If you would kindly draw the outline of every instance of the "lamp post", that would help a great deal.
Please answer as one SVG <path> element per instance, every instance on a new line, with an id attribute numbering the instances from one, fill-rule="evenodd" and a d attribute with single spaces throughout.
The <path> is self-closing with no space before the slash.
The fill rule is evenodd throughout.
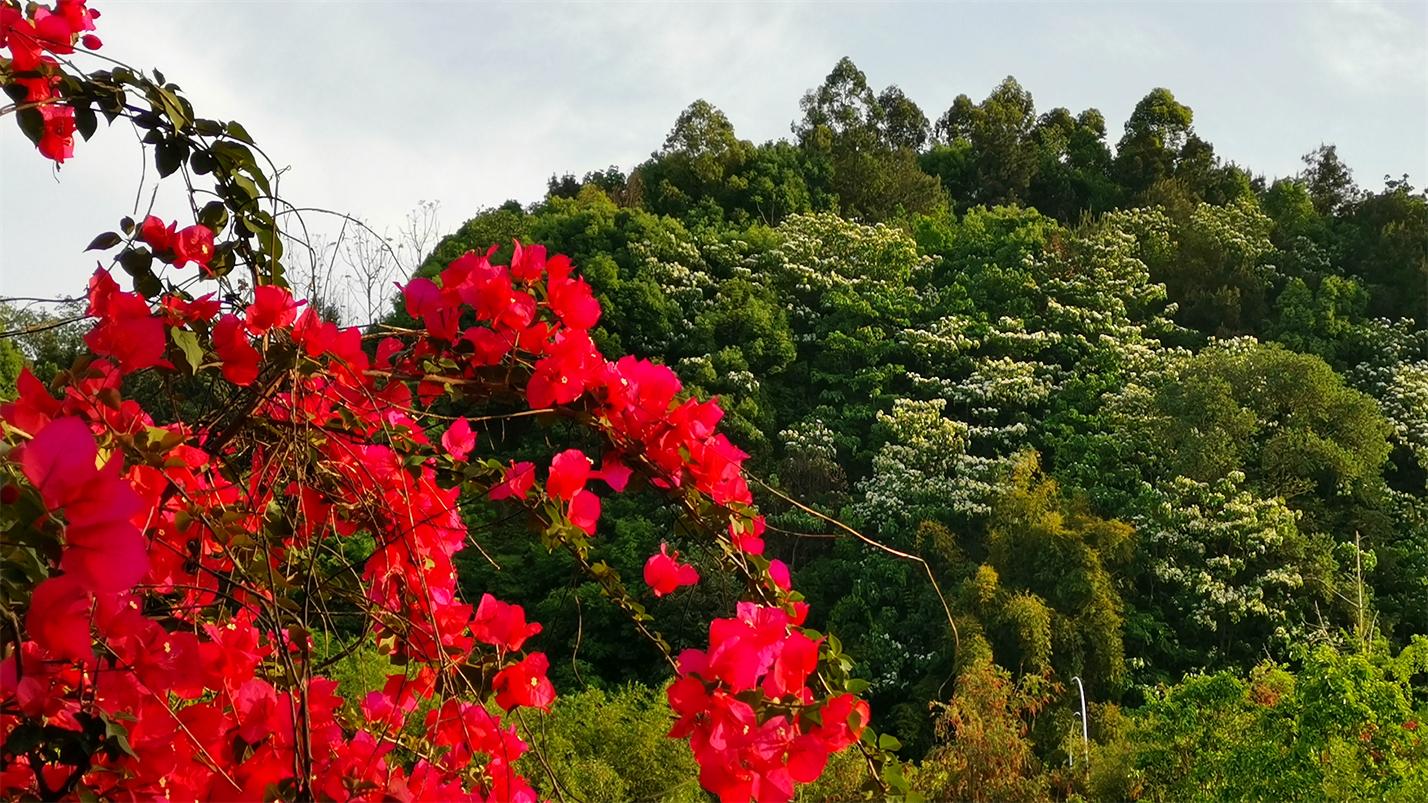
<path id="1" fill-rule="evenodd" d="M 1074 676 L 1073 681 L 1077 684 L 1080 695 L 1080 714 L 1082 722 L 1084 763 L 1089 764 L 1089 747 L 1088 724 L 1086 712 L 1086 702 L 1083 684 L 1079 676 Z M 1074 766 L 1074 759 L 1071 764 Z"/>

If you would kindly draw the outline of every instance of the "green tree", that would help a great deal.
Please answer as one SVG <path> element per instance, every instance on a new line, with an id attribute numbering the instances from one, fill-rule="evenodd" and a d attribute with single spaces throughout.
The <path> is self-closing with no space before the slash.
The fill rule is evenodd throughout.
<path id="1" fill-rule="evenodd" d="M 1339 159 L 1336 145 L 1326 144 L 1303 156 L 1302 160 L 1305 166 L 1302 176 L 1315 209 L 1321 216 L 1330 217 L 1343 213 L 1358 199 L 1360 192 L 1352 176 L 1352 171 Z"/>
<path id="2" fill-rule="evenodd" d="M 878 104 L 881 109 L 883 141 L 892 149 L 907 149 L 915 152 L 920 151 L 929 139 L 931 127 L 927 117 L 915 103 L 895 84 L 883 90 L 877 97 Z"/>
<path id="3" fill-rule="evenodd" d="M 1115 173 L 1121 184 L 1132 194 L 1143 193 L 1158 181 L 1173 175 L 1177 157 L 1190 135 L 1193 118 L 1193 110 L 1177 101 L 1169 89 L 1156 88 L 1139 101 L 1125 124 L 1125 132 L 1117 146 L 1115 160 Z"/>
<path id="4" fill-rule="evenodd" d="M 1028 724 L 1047 704 L 1050 690 L 1044 679 L 1033 675 L 1016 680 L 1005 670 L 983 657 L 960 673 L 950 702 L 936 705 L 937 745 L 921 762 L 912 778 L 914 788 L 932 800 L 1032 802 L 1051 800 L 1051 792 L 1029 734 Z"/>

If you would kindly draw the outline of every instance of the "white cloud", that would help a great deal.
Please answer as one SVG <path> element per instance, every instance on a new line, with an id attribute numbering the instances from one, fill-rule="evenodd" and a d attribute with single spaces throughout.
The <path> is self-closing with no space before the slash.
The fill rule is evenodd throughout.
<path id="1" fill-rule="evenodd" d="M 1329 76 L 1363 93 L 1393 93 L 1411 90 L 1421 91 L 1428 86 L 1428 44 L 1425 40 L 1428 4 L 1390 4 L 1364 0 L 1308 4 L 1304 13 L 1310 35 L 1322 66 Z"/>

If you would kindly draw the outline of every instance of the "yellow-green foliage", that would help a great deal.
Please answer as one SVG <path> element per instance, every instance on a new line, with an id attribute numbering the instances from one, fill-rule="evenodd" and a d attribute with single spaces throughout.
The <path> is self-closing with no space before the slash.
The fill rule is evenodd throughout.
<path id="1" fill-rule="evenodd" d="M 988 563 L 995 573 L 981 572 L 977 579 L 978 595 L 984 595 L 988 584 L 997 583 L 1005 592 L 992 595 L 991 609 L 982 612 L 994 645 L 1012 645 L 1016 655 L 998 654 L 1002 664 L 1038 672 L 1049 663 L 1065 680 L 1074 675 L 1083 675 L 1088 685 L 1111 690 L 1124 682 L 1125 666 L 1122 638 L 1122 604 L 1106 565 L 1121 559 L 1130 542 L 1132 529 L 1122 522 L 1095 517 L 1062 495 L 1056 482 L 1042 474 L 1035 452 L 1018 455 L 1009 480 L 995 502 L 987 541 Z"/>
<path id="2" fill-rule="evenodd" d="M 1048 700 L 1042 679 L 1032 675 L 1015 682 L 1007 671 L 987 660 L 981 660 L 963 670 L 950 703 L 939 706 L 936 728 L 939 742 L 910 776 L 913 786 L 930 800 L 987 801 L 1048 801 L 1049 791 L 1027 731 L 1027 722 Z"/>
<path id="3" fill-rule="evenodd" d="M 685 741 L 666 738 L 672 719 L 661 688 L 630 686 L 614 691 L 592 689 L 558 697 L 549 715 L 523 709 L 519 720 L 523 737 L 531 746 L 533 751 L 521 760 L 521 769 L 544 798 L 560 799 L 555 790 L 557 783 L 566 800 L 588 803 L 631 803 L 638 801 L 694 802 L 707 800 L 697 781 L 697 768 Z M 544 755 L 546 768 L 534 754 L 537 749 Z"/>
<path id="4" fill-rule="evenodd" d="M 1420 637 L 1396 658 L 1379 651 L 1344 653 L 1324 645 L 1309 652 L 1295 675 L 1273 664 L 1263 664 L 1244 679 L 1231 672 L 1191 677 L 1172 688 L 1161 690 L 1133 719 L 1123 735 L 1114 736 L 1093 755 L 1089 790 L 1095 799 L 1171 801 L 1268 800 L 1428 800 L 1428 743 L 1420 732 L 1428 712 L 1414 696 L 1415 683 L 1428 667 L 1428 641 Z"/>

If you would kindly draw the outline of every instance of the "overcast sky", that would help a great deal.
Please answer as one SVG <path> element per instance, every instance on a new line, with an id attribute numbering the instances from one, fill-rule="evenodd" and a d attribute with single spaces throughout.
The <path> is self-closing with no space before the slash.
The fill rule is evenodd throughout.
<path id="1" fill-rule="evenodd" d="M 1195 111 L 1195 128 L 1223 156 L 1270 177 L 1298 172 L 1300 156 L 1324 142 L 1334 142 L 1362 184 L 1377 188 L 1384 174 L 1408 174 L 1421 187 L 1428 175 L 1428 2 L 1405 3 L 963 3 L 467 4 L 433 2 L 133 2 L 95 0 L 107 55 L 143 67 L 158 67 L 183 88 L 201 116 L 240 120 L 286 173 L 281 191 L 297 205 L 335 208 L 393 229 L 420 200 L 439 201 L 444 229 L 451 230 L 484 206 L 540 199 L 549 175 L 616 165 L 628 170 L 660 145 L 678 113 L 697 97 L 724 109 L 742 138 L 760 141 L 787 135 L 803 91 L 820 83 L 840 56 L 852 56 L 876 90 L 897 83 L 934 120 L 960 92 L 981 100 L 1004 75 L 1013 74 L 1033 94 L 1038 109 L 1097 107 L 1105 114 L 1113 143 L 1137 100 L 1153 87 L 1166 86 Z M 133 207 L 140 165 L 136 139 L 125 126 L 101 131 L 58 172 L 37 155 L 9 117 L 0 122 L 0 294 L 50 297 L 78 293 L 95 260 L 80 249 Z M 178 198 L 168 198 L 154 210 L 169 219 L 184 215 Z"/>

